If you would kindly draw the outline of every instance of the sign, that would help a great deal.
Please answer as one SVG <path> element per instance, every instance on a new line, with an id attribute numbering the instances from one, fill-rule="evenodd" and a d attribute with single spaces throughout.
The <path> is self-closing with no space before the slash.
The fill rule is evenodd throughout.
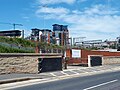
<path id="1" fill-rule="evenodd" d="M 72 49 L 72 58 L 81 58 L 81 50 Z"/>

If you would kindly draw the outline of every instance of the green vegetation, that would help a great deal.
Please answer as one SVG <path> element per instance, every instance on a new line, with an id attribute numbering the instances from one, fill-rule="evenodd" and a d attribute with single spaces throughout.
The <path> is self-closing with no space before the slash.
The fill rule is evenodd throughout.
<path id="1" fill-rule="evenodd" d="M 24 47 L 35 47 L 35 43 L 21 38 L 10 38 L 4 37 L 0 37 L 0 42 L 6 42 L 10 44 L 22 45 Z"/>
<path id="2" fill-rule="evenodd" d="M 36 51 L 34 49 L 36 45 L 34 44 L 36 43 L 20 38 L 15 38 L 1 37 L 0 35 L 0 53 L 33 53 Z"/>
<path id="3" fill-rule="evenodd" d="M 115 44 L 111 45 L 110 44 L 109 48 L 116 49 L 117 49 L 117 45 Z"/>
<path id="4" fill-rule="evenodd" d="M 100 50 L 96 47 L 92 47 L 90 48 L 84 48 L 84 50 Z"/>
<path id="5" fill-rule="evenodd" d="M 34 51 L 29 51 L 23 50 L 12 48 L 7 47 L 0 45 L 0 53 L 34 53 Z"/>
<path id="6" fill-rule="evenodd" d="M 35 48 L 36 46 L 40 48 L 38 49 L 45 49 L 43 50 L 50 49 L 48 50 L 52 49 L 56 49 L 63 50 L 65 49 L 65 47 L 54 44 L 49 44 L 45 42 L 34 42 L 20 38 L 15 38 L 1 37 L 0 35 L 0 53 L 34 53 L 35 52 Z"/>
<path id="7" fill-rule="evenodd" d="M 61 46 L 54 44 L 49 44 L 45 42 L 40 42 L 36 45 L 40 48 L 43 49 L 47 48 L 45 49 L 59 49 L 63 50 L 66 49 L 62 46 Z"/>

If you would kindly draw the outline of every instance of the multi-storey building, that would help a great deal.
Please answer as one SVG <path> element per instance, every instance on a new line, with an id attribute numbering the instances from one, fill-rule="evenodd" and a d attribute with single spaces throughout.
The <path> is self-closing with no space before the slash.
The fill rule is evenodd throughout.
<path id="1" fill-rule="evenodd" d="M 68 25 L 64 25 L 54 24 L 53 27 L 53 33 L 51 30 L 47 29 L 36 29 L 38 28 L 32 29 L 31 40 L 36 41 L 44 42 L 56 44 L 63 46 L 65 46 L 69 44 L 69 32 L 67 26 Z"/>
<path id="2" fill-rule="evenodd" d="M 16 30 L 8 30 L 6 31 L 0 31 L 0 36 L 15 37 L 20 37 L 22 35 L 23 36 L 22 32 L 24 31 Z"/>
<path id="3" fill-rule="evenodd" d="M 56 39 L 57 44 L 63 46 L 67 46 L 65 45 L 69 44 L 69 32 L 67 27 L 69 26 L 65 25 L 54 24 L 53 27 L 53 31 L 55 35 L 54 35 Z"/>
<path id="4" fill-rule="evenodd" d="M 51 30 L 47 29 L 40 29 L 34 28 L 36 29 L 32 29 L 31 40 L 37 41 L 50 43 Z"/>

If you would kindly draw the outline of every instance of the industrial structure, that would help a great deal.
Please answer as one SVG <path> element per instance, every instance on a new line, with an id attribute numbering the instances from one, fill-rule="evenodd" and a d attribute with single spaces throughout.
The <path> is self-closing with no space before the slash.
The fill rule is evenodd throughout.
<path id="1" fill-rule="evenodd" d="M 74 47 L 81 48 L 88 48 L 101 49 L 105 49 L 106 48 L 111 49 L 109 48 L 114 49 L 119 49 L 120 47 L 120 38 L 116 38 L 118 39 L 114 41 L 106 40 L 105 41 L 99 40 L 87 40 L 87 41 L 82 39 L 86 38 L 84 37 L 75 37 L 77 38 L 73 38 L 73 43 Z"/>

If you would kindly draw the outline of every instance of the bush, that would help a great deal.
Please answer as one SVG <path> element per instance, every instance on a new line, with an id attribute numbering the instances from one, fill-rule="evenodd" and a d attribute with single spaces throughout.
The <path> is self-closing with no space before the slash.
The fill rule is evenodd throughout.
<path id="1" fill-rule="evenodd" d="M 12 48 L 7 47 L 3 46 L 0 45 L 0 53 L 36 53 L 33 51 L 29 51 L 23 50 Z"/>
<path id="2" fill-rule="evenodd" d="M 12 38 L 4 37 L 0 36 L 0 42 L 5 42 L 11 44 L 21 45 L 25 47 L 35 47 L 35 43 L 21 38 Z"/>

